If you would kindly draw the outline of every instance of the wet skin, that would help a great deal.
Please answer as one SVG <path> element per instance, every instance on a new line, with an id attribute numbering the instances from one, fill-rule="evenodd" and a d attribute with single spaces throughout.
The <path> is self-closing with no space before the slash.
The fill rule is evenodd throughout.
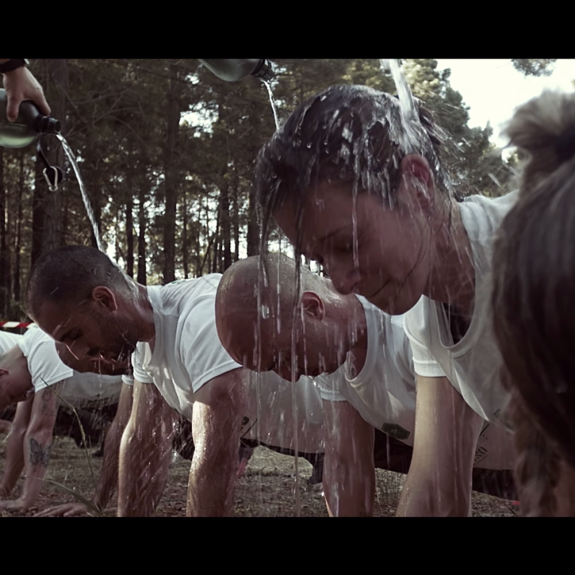
<path id="1" fill-rule="evenodd" d="M 323 264 L 336 290 L 342 294 L 358 293 L 384 311 L 391 314 L 402 314 L 412 308 L 424 292 L 428 282 L 430 265 L 430 229 L 421 210 L 410 209 L 400 202 L 393 210 L 386 206 L 383 201 L 367 193 L 358 194 L 355 203 L 348 185 L 323 183 L 305 196 L 299 233 L 301 241 L 298 247 L 304 255 Z M 296 201 L 287 201 L 274 215 L 279 225 L 292 244 L 298 246 L 297 209 Z"/>
<path id="2" fill-rule="evenodd" d="M 44 302 L 40 308 L 36 321 L 41 328 L 58 342 L 65 344 L 72 356 L 79 360 L 83 360 L 87 357 L 102 361 L 112 365 L 125 362 L 134 351 L 138 340 L 133 323 L 129 317 L 96 300 L 90 300 L 76 306 L 59 305 L 49 301 Z"/>

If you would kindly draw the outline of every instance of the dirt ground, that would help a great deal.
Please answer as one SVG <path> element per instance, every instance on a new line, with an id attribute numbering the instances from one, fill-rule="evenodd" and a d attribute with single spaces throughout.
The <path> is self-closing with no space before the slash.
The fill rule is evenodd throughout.
<path id="1" fill-rule="evenodd" d="M 299 493 L 299 512 L 297 499 L 294 458 L 278 454 L 261 446 L 255 450 L 244 475 L 236 484 L 234 515 L 242 517 L 253 516 L 282 516 L 327 517 L 321 485 L 308 486 L 307 480 L 311 474 L 311 464 L 298 457 L 299 475 L 297 486 Z M 93 449 L 88 451 L 79 449 L 71 439 L 57 437 L 54 441 L 46 483 L 34 508 L 25 513 L 0 512 L 1 517 L 20 516 L 31 516 L 47 507 L 74 500 L 72 495 L 50 481 L 59 483 L 90 499 L 94 489 L 93 477 L 97 478 L 101 467 L 101 459 L 92 457 Z M 167 517 L 185 517 L 187 480 L 190 462 L 175 454 L 169 479 L 156 515 Z M 375 511 L 375 516 L 390 516 L 394 515 L 405 476 L 396 473 L 377 470 L 377 489 Z M 477 493 L 473 493 L 473 516 L 515 516 L 515 508 L 508 501 Z M 6 443 L 6 434 L 0 434 L 0 473 L 4 470 Z M 21 484 L 21 479 L 12 497 L 17 498 Z M 107 514 L 113 516 L 115 511 L 111 507 Z"/>

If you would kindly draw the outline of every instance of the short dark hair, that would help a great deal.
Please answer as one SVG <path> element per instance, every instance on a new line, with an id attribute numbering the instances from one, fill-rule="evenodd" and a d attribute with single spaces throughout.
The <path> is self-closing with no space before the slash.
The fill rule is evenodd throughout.
<path id="1" fill-rule="evenodd" d="M 128 291 L 128 285 L 125 274 L 106 254 L 95 248 L 84 246 L 66 246 L 44 254 L 38 258 L 32 268 L 28 285 L 26 297 L 27 312 L 33 317 L 37 314 L 42 303 L 48 300 L 58 303 L 65 302 L 75 304 L 88 299 L 93 289 L 98 286 L 104 286 L 122 291 Z"/>

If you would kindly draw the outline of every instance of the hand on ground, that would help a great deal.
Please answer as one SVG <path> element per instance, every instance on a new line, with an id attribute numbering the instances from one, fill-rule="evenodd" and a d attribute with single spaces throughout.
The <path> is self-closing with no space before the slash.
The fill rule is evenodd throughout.
<path id="1" fill-rule="evenodd" d="M 15 500 L 0 500 L 0 510 L 8 511 L 13 512 L 19 512 L 26 511 L 30 506 L 21 499 Z"/>
<path id="2" fill-rule="evenodd" d="M 82 503 L 68 503 L 48 508 L 34 515 L 34 517 L 70 517 L 88 514 L 88 507 Z"/>

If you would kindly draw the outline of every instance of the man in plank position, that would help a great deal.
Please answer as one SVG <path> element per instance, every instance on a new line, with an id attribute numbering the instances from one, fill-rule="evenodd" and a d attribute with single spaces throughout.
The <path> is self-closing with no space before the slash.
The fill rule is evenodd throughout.
<path id="1" fill-rule="evenodd" d="M 387 447 L 376 449 L 376 466 L 406 474 L 411 463 L 415 414 L 415 375 L 409 341 L 403 329 L 401 316 L 389 316 L 359 296 L 338 294 L 329 281 L 303 267 L 297 271 L 295 260 L 271 253 L 265 259 L 256 256 L 237 262 L 225 272 L 219 285 L 216 303 L 216 316 L 218 331 L 224 347 L 237 362 L 256 371 L 274 371 L 290 381 L 304 374 L 314 377 L 324 400 L 325 433 L 324 490 L 329 513 L 336 516 L 372 515 L 375 490 L 374 447 L 381 432 L 387 433 Z M 504 429 L 485 423 L 477 445 L 474 472 L 468 487 L 502 497 L 515 498 L 512 470 L 515 454 L 511 435 Z M 246 330 L 245 325 L 258 326 L 257 330 Z"/>

